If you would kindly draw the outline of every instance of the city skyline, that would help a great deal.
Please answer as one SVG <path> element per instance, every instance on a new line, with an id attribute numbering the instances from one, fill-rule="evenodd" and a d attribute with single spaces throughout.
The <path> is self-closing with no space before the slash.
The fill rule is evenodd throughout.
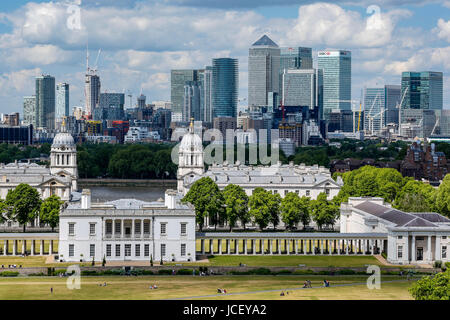
<path id="1" fill-rule="evenodd" d="M 248 70 L 248 48 L 265 33 L 281 47 L 311 47 L 315 66 L 318 51 L 328 49 L 350 50 L 352 54 L 352 99 L 359 100 L 362 87 L 382 87 L 386 84 L 400 85 L 402 71 L 436 71 L 444 73 L 444 109 L 450 109 L 448 93 L 449 83 L 446 74 L 450 67 L 449 21 L 443 18 L 450 9 L 448 3 L 415 4 L 396 6 L 386 0 L 377 9 L 368 10 L 368 4 L 360 5 L 313 3 L 292 5 L 290 1 L 283 1 L 284 5 L 270 6 L 264 1 L 260 7 L 250 2 L 244 7 L 234 2 L 228 7 L 189 1 L 176 6 L 172 2 L 158 3 L 151 1 L 139 3 L 135 1 L 108 1 L 96 6 L 95 1 L 82 1 L 80 30 L 68 27 L 67 2 L 38 2 L 15 1 L 14 4 L 1 4 L 2 20 L 0 26 L 3 60 L 0 72 L 1 103 L 0 113 L 22 112 L 23 97 L 32 95 L 34 79 L 41 74 L 51 74 L 59 82 L 69 82 L 71 93 L 70 110 L 75 106 L 84 106 L 84 83 L 86 48 L 88 42 L 92 65 L 98 50 L 102 49 L 98 63 L 98 73 L 102 81 L 102 87 L 110 92 L 132 92 L 135 99 L 142 90 L 149 100 L 170 100 L 170 69 L 201 68 L 209 64 L 212 58 L 231 57 L 239 60 L 239 98 L 247 98 Z M 174 22 L 185 15 L 196 17 L 182 28 Z M 142 18 L 142 25 L 124 22 L 138 17 Z M 116 27 L 107 24 L 112 17 L 119 19 Z M 312 27 L 320 22 L 327 26 L 326 30 Z M 103 9 L 104 15 L 97 15 Z"/>

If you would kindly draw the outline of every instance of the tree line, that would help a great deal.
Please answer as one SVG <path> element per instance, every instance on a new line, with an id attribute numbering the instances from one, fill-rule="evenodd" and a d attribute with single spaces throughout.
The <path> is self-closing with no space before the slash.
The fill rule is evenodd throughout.
<path id="1" fill-rule="evenodd" d="M 49 225 L 53 231 L 59 222 L 59 215 L 61 207 L 64 202 L 56 195 L 51 196 L 42 201 L 37 190 L 27 184 L 20 184 L 14 189 L 9 190 L 5 200 L 0 199 L 0 223 L 11 221 L 17 222 L 23 226 L 23 232 L 26 232 L 27 223 L 34 221 L 38 216 L 42 225 Z"/>
<path id="2" fill-rule="evenodd" d="M 288 193 L 283 199 L 278 193 L 274 193 L 259 187 L 254 189 L 251 196 L 247 196 L 243 188 L 237 185 L 229 184 L 221 191 L 213 180 L 207 176 L 195 182 L 181 201 L 190 203 L 195 207 L 196 221 L 201 231 L 204 226 L 205 219 L 209 218 L 210 223 L 216 227 L 222 222 L 226 222 L 231 232 L 239 220 L 244 229 L 248 222 L 253 221 L 259 226 L 260 230 L 265 230 L 270 224 L 274 227 L 278 226 L 281 220 L 291 231 L 300 221 L 305 229 L 313 219 L 320 229 L 324 227 L 333 227 L 339 214 L 339 207 L 332 201 L 328 201 L 326 193 L 321 193 L 316 200 L 312 200 L 308 197 L 301 197 L 295 192 Z"/>
<path id="3" fill-rule="evenodd" d="M 92 178 L 105 177 L 125 179 L 176 179 L 176 174 L 177 166 L 172 162 L 171 155 L 172 144 L 147 144 L 125 145 L 97 144 L 86 144 L 77 147 L 77 161 L 79 174 L 80 178 Z"/>

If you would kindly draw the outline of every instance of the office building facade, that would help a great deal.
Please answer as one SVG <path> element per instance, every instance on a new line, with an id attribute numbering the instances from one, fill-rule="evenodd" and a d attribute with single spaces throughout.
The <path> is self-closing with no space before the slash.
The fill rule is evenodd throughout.
<path id="1" fill-rule="evenodd" d="M 280 49 L 277 44 L 270 39 L 267 35 L 264 35 L 250 47 L 249 51 L 248 70 L 248 106 L 268 106 L 268 94 L 271 92 L 278 93 L 279 89 L 280 56 Z"/>
<path id="2" fill-rule="evenodd" d="M 327 121 L 329 117 L 328 115 L 335 110 L 351 110 L 351 52 L 342 50 L 328 50 L 318 52 L 318 68 L 323 70 L 323 118 Z"/>
<path id="3" fill-rule="evenodd" d="M 323 87 L 322 83 L 323 79 L 322 71 L 317 69 L 284 69 L 282 76 L 282 88 L 281 92 L 284 106 L 305 106 L 312 110 L 315 106 L 320 106 L 320 98 L 322 94 Z"/>
<path id="4" fill-rule="evenodd" d="M 239 79 L 238 60 L 230 58 L 217 58 L 212 60 L 212 94 L 213 118 L 218 117 L 237 117 L 238 96 L 239 84 Z"/>
<path id="5" fill-rule="evenodd" d="M 434 72 L 426 71 L 424 72 L 403 72 L 402 77 L 401 90 L 405 97 L 402 104 L 402 109 L 412 109 L 435 110 L 443 110 L 443 72 Z"/>
<path id="6" fill-rule="evenodd" d="M 97 75 L 92 73 L 88 73 L 85 77 L 85 84 L 86 106 L 86 115 L 91 116 L 93 112 L 94 108 L 96 108 L 97 107 L 99 103 L 101 86 L 100 77 Z"/>
<path id="7" fill-rule="evenodd" d="M 55 125 L 55 78 L 49 75 L 43 75 L 36 78 L 36 126 L 41 128 L 45 128 L 50 130 L 54 129 Z"/>
<path id="8" fill-rule="evenodd" d="M 172 122 L 182 121 L 183 117 L 184 100 L 185 86 L 186 82 L 191 81 L 198 81 L 198 70 L 190 69 L 185 69 L 183 70 L 171 70 L 171 91 L 172 113 Z"/>
<path id="9" fill-rule="evenodd" d="M 202 82 L 194 81 L 186 81 L 184 88 L 184 100 L 182 118 L 183 121 L 189 121 L 192 117 L 196 121 L 201 121 L 203 113 L 203 95 Z"/>
<path id="10" fill-rule="evenodd" d="M 60 83 L 56 85 L 56 97 L 55 118 L 57 128 L 60 122 L 61 124 L 64 117 L 68 117 L 70 112 L 69 107 L 70 100 L 69 93 L 69 84 L 65 83 Z"/>
<path id="11" fill-rule="evenodd" d="M 23 104 L 23 121 L 24 125 L 30 125 L 30 124 L 36 127 L 36 96 L 32 95 L 34 96 L 28 96 L 24 97 Z"/>

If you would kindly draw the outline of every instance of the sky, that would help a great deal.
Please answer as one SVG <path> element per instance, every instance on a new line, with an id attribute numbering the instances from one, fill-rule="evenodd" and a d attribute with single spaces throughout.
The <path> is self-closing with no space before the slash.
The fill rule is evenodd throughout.
<path id="1" fill-rule="evenodd" d="M 401 71 L 444 71 L 444 108 L 450 109 L 450 82 L 447 75 L 450 70 L 450 1 L 394 0 L 339 0 L 331 2 L 322 2 L 293 0 L 79 0 L 50 1 L 2 0 L 0 4 L 0 113 L 23 112 L 23 97 L 34 94 L 35 76 L 46 74 L 54 75 L 56 82 L 70 83 L 70 107 L 84 106 L 84 76 L 86 69 L 86 51 L 89 47 L 90 66 L 97 69 L 102 81 L 102 92 L 124 92 L 132 95 L 132 104 L 141 92 L 147 96 L 147 101 L 170 100 L 170 69 L 201 68 L 211 64 L 211 58 L 230 57 L 239 59 L 239 95 L 243 105 L 247 96 L 248 48 L 263 35 L 267 35 L 280 46 L 301 46 L 312 47 L 315 60 L 318 51 L 326 49 L 344 49 L 352 51 L 352 99 L 359 101 L 363 87 L 378 87 L 388 84 L 400 84 Z M 131 104 L 127 97 L 126 108 Z"/>

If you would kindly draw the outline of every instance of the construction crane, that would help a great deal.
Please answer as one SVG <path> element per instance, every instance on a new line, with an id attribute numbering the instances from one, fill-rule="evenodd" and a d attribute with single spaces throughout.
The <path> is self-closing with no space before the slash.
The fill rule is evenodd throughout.
<path id="1" fill-rule="evenodd" d="M 406 87 L 405 92 L 403 94 L 402 98 L 400 102 L 401 103 L 396 106 L 399 110 L 399 126 L 398 133 L 400 137 L 402 134 L 401 125 L 402 127 L 401 111 L 403 102 L 407 92 L 408 92 L 409 87 Z"/>
<path id="2" fill-rule="evenodd" d="M 373 120 L 377 115 L 375 116 L 371 115 L 373 109 L 378 99 L 380 93 L 378 92 L 371 106 L 371 107 L 367 113 L 368 114 L 365 114 L 369 120 L 367 131 L 368 132 L 370 131 L 373 136 Z M 372 128 L 371 130 L 371 126 L 372 124 Z"/>

